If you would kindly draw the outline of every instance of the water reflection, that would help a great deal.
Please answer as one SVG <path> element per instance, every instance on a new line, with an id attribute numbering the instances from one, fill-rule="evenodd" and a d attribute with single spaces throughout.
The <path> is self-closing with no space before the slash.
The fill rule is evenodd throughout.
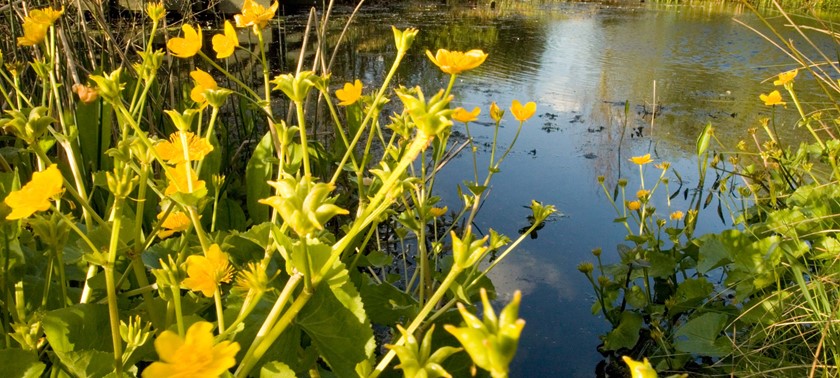
<path id="1" fill-rule="evenodd" d="M 617 259 L 616 246 L 623 242 L 624 230 L 612 222 L 615 215 L 594 177 L 604 175 L 609 186 L 625 176 L 634 188 L 638 168 L 627 161 L 630 156 L 652 153 L 657 161 L 668 160 L 682 174 L 686 188 L 696 185 L 693 151 L 696 137 L 709 121 L 722 141 L 732 146 L 771 111 L 758 100 L 758 94 L 770 90 L 765 80 L 791 67 L 785 57 L 759 36 L 733 21 L 733 16 L 755 26 L 758 19 L 736 6 L 715 3 L 698 6 L 562 4 L 510 11 L 489 18 L 488 11 L 410 7 L 399 11 L 373 9 L 361 14 L 349 32 L 333 68 L 334 83 L 359 78 L 368 83 L 381 82 L 394 54 L 390 25 L 420 28 L 420 33 L 398 76 L 398 83 L 431 89 L 444 86 L 448 79 L 424 57 L 424 50 L 482 48 L 491 55 L 483 66 L 460 77 L 455 90 L 457 106 L 485 108 L 480 121 L 489 124 L 486 108 L 492 100 L 507 108 L 513 99 L 538 102 L 538 116 L 528 121 L 516 147 L 506 161 L 476 222 L 482 230 L 492 227 L 511 236 L 527 225 L 528 205 L 532 199 L 556 205 L 564 216 L 546 224 L 534 238 L 490 275 L 500 293 L 524 290 L 521 316 L 528 321 L 511 376 L 537 376 L 590 377 L 599 358 L 597 335 L 605 330 L 606 322 L 591 315 L 592 299 L 587 281 L 574 267 L 583 260 L 592 260 L 590 249 L 603 246 L 606 264 Z M 472 160 L 463 156 L 450 162 L 437 185 L 445 202 L 458 204 L 455 186 L 472 176 Z M 702 213 L 698 232 L 713 231 L 722 227 L 713 211 Z M 797 138 L 793 118 L 776 115 L 783 138 Z M 470 130 L 479 144 L 492 141 L 492 128 L 477 124 Z M 501 149 L 512 138 L 517 126 L 510 121 L 500 132 Z M 680 195 L 671 204 L 673 210 L 685 210 L 686 203 Z M 660 210 L 668 208 L 664 197 L 653 199 Z M 804 101 L 822 101 L 817 96 Z M 454 131 L 465 132 L 461 124 Z M 648 179 L 655 180 L 653 168 Z"/>

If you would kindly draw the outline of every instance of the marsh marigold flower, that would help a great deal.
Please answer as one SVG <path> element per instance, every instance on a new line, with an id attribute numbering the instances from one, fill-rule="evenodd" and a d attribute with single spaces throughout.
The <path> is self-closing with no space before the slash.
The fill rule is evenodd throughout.
<path id="1" fill-rule="evenodd" d="M 202 44 L 202 35 L 200 27 L 197 29 L 187 23 L 182 26 L 182 30 L 184 33 L 184 37 L 179 37 L 171 38 L 167 44 L 167 47 L 172 54 L 173 55 L 180 58 L 188 58 L 194 56 L 201 50 Z"/>
<path id="2" fill-rule="evenodd" d="M 233 269 L 230 265 L 227 256 L 216 243 L 207 248 L 206 255 L 192 255 L 187 258 L 186 263 L 186 269 L 188 277 L 181 283 L 192 291 L 199 291 L 208 297 L 212 297 L 217 289 L 218 285 L 223 282 L 230 282 L 233 274 Z"/>
<path id="3" fill-rule="evenodd" d="M 479 107 L 475 107 L 472 111 L 468 111 L 461 107 L 457 107 L 454 111 L 451 116 L 454 120 L 464 123 L 475 121 L 480 113 L 481 109 Z"/>
<path id="4" fill-rule="evenodd" d="M 200 321 L 191 325 L 187 331 L 184 339 L 176 333 L 168 330 L 161 333 L 154 341 L 155 349 L 161 361 L 155 362 L 148 366 L 142 373 L 142 378 L 193 377 L 219 377 L 236 364 L 235 357 L 240 348 L 238 342 L 224 341 L 214 344 L 213 325 L 205 321 Z"/>
<path id="5" fill-rule="evenodd" d="M 49 209 L 51 205 L 51 198 L 63 192 L 63 177 L 57 166 L 53 164 L 43 171 L 33 173 L 30 182 L 26 184 L 21 188 L 8 194 L 4 201 L 6 205 L 12 208 L 12 212 L 5 219 L 12 220 L 26 218 L 38 211 L 44 211 Z"/>
<path id="6" fill-rule="evenodd" d="M 785 72 L 784 72 L 778 75 L 778 79 L 773 82 L 774 86 L 779 86 L 787 84 L 793 81 L 793 80 L 797 75 L 799 70 L 795 69 Z"/>
<path id="7" fill-rule="evenodd" d="M 432 62 L 436 65 L 445 73 L 454 75 L 480 66 L 487 58 L 487 54 L 482 51 L 477 49 L 471 50 L 465 53 L 458 51 L 451 51 L 444 49 L 439 49 L 433 57 L 431 52 L 427 49 L 426 54 Z"/>
<path id="8" fill-rule="evenodd" d="M 239 46 L 239 41 L 235 30 L 233 26 L 229 21 L 225 21 L 223 34 L 218 34 L 214 35 L 211 41 L 213 50 L 216 52 L 216 59 L 222 59 L 227 58 L 233 54 L 235 48 Z"/>
<path id="9" fill-rule="evenodd" d="M 636 361 L 631 358 L 627 356 L 623 356 L 622 358 L 624 362 L 628 365 L 631 374 L 631 378 L 657 378 L 657 373 L 650 363 L 647 358 L 644 358 L 642 362 Z"/>
<path id="10" fill-rule="evenodd" d="M 684 212 L 678 210 L 673 212 L 670 215 L 670 219 L 673 220 L 677 221 L 681 220 L 684 216 Z"/>
<path id="11" fill-rule="evenodd" d="M 433 216 L 434 217 L 439 217 L 445 215 L 449 208 L 445 206 L 441 208 L 437 207 L 433 207 L 429 210 L 429 214 Z"/>
<path id="12" fill-rule="evenodd" d="M 214 78 L 208 73 L 200 69 L 190 72 L 190 76 L 193 80 L 195 84 L 194 88 L 190 91 L 190 98 L 195 102 L 202 105 L 208 102 L 203 92 L 208 89 L 218 89 L 218 85 Z"/>
<path id="13" fill-rule="evenodd" d="M 23 25 L 24 36 L 16 38 L 18 46 L 35 46 L 41 43 L 45 40 L 48 26 L 31 21 L 29 18 L 25 18 Z"/>
<path id="14" fill-rule="evenodd" d="M 762 94 L 758 97 L 764 102 L 766 106 L 785 105 L 786 103 L 782 101 L 781 93 L 777 90 L 775 90 L 768 94 Z"/>
<path id="15" fill-rule="evenodd" d="M 645 155 L 633 157 L 632 157 L 628 160 L 634 163 L 634 164 L 641 165 L 647 164 L 652 162 L 653 161 L 651 158 L 650 154 L 645 154 Z"/>
<path id="16" fill-rule="evenodd" d="M 186 156 L 189 161 L 197 161 L 201 160 L 208 154 L 213 151 L 213 147 L 207 139 L 197 136 L 191 132 L 183 132 L 179 131 L 171 134 L 168 141 L 162 141 L 155 145 L 155 150 L 160 158 L 171 164 L 179 164 L 185 161 L 184 145 L 181 138 L 183 135 L 187 141 L 187 150 Z"/>
<path id="17" fill-rule="evenodd" d="M 249 26 L 253 26 L 255 32 L 259 29 L 263 29 L 270 20 L 274 18 L 276 10 L 278 9 L 279 4 L 276 0 L 269 8 L 266 8 L 252 0 L 245 0 L 242 7 L 242 13 L 234 16 L 237 27 L 241 28 Z"/>
<path id="18" fill-rule="evenodd" d="M 340 101 L 338 105 L 343 106 L 348 106 L 353 104 L 359 100 L 362 94 L 363 85 L 360 80 L 356 79 L 353 83 L 345 83 L 343 89 L 339 89 L 335 91 L 335 95 Z"/>
<path id="19" fill-rule="evenodd" d="M 194 169 L 189 169 L 189 177 L 187 177 L 187 163 L 183 162 L 172 168 L 168 168 L 169 184 L 165 190 L 164 194 L 167 196 L 177 193 L 195 193 L 206 189 L 205 182 L 202 180 L 198 180 L 197 174 Z"/>
<path id="20" fill-rule="evenodd" d="M 187 214 L 181 211 L 171 211 L 169 215 L 165 218 L 161 224 L 161 229 L 158 233 L 158 237 L 162 239 L 166 238 L 177 232 L 186 231 L 191 224 L 191 222 Z M 158 220 L 162 219 L 165 213 L 165 211 L 157 215 Z"/>
<path id="21" fill-rule="evenodd" d="M 495 100 L 493 103 L 492 101 L 489 110 L 490 116 L 494 121 L 498 123 L 502 118 L 504 114 L 504 110 L 500 109 L 496 103 Z"/>
<path id="22" fill-rule="evenodd" d="M 524 106 L 517 100 L 513 100 L 511 108 L 511 113 L 517 121 L 523 122 L 532 117 L 536 110 L 536 103 L 532 102 L 527 102 Z"/>

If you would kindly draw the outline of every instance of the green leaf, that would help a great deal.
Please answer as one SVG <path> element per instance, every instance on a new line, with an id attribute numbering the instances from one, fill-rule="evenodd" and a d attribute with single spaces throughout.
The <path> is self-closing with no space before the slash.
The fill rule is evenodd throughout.
<path id="1" fill-rule="evenodd" d="M 704 240 L 703 244 L 699 247 L 699 257 L 696 270 L 703 275 L 715 268 L 719 267 L 731 262 L 729 255 L 723 243 L 718 239 L 716 235 L 712 235 Z"/>
<path id="2" fill-rule="evenodd" d="M 690 320 L 675 331 L 674 336 L 674 346 L 678 351 L 705 356 L 720 357 L 727 354 L 732 350 L 728 338 L 720 336 L 722 331 L 728 322 L 728 318 L 726 314 L 712 313 L 706 313 Z"/>
<path id="3" fill-rule="evenodd" d="M 297 323 L 309 336 L 321 355 L 331 368 L 333 373 L 338 377 L 357 377 L 356 370 L 357 364 L 363 363 L 372 357 L 375 346 L 372 330 L 362 307 L 361 299 L 350 281 L 346 280 L 343 285 L 327 290 L 323 286 L 316 291 L 301 311 L 297 317 Z"/>
<path id="4" fill-rule="evenodd" d="M 260 378 L 296 378 L 294 371 L 287 365 L 283 363 L 275 361 L 272 361 L 262 366 L 260 373 Z"/>
<path id="5" fill-rule="evenodd" d="M 91 167 L 92 171 L 105 170 L 110 170 L 112 167 L 111 159 L 107 157 L 105 153 L 110 147 L 111 142 L 112 118 L 112 110 L 111 106 L 101 101 L 97 101 L 90 104 L 86 104 L 79 102 L 76 111 L 76 123 L 78 130 L 78 136 L 81 158 L 80 166 L 83 170 L 87 167 Z"/>
<path id="6" fill-rule="evenodd" d="M 107 305 L 89 304 L 81 304 L 48 312 L 42 322 L 46 336 L 52 348 L 61 361 L 76 377 L 101 377 L 113 370 L 113 362 L 111 334 L 106 331 L 110 329 L 110 323 Z"/>
<path id="7" fill-rule="evenodd" d="M 271 133 L 267 132 L 263 137 L 255 149 L 252 156 L 247 165 L 245 174 L 246 178 L 246 188 L 247 206 L 249 218 L 256 224 L 265 222 L 269 220 L 269 207 L 265 205 L 258 203 L 259 200 L 269 197 L 271 193 L 271 189 L 267 182 L 271 177 L 272 167 L 270 163 L 273 157 L 274 150 Z"/>
<path id="8" fill-rule="evenodd" d="M 700 304 L 708 299 L 714 288 L 712 284 L 707 281 L 705 277 L 698 278 L 690 278 L 680 283 L 675 293 L 671 299 L 668 306 L 669 310 L 673 313 L 679 313 L 694 310 Z"/>
<path id="9" fill-rule="evenodd" d="M 3 376 L 8 377 L 34 378 L 38 378 L 46 367 L 45 364 L 39 361 L 37 355 L 20 349 L 2 349 L 0 352 L 0 366 L 2 366 Z"/>
<path id="10" fill-rule="evenodd" d="M 222 163 L 222 150 L 215 132 L 211 132 L 209 138 L 209 142 L 213 148 L 211 152 L 205 156 L 201 162 L 201 170 L 199 175 L 199 179 L 204 180 L 210 186 L 213 184 L 212 175 L 218 175 L 221 169 Z"/>
<path id="11" fill-rule="evenodd" d="M 368 314 L 372 322 L 379 324 L 393 326 L 399 323 L 404 323 L 408 320 L 413 319 L 419 310 L 419 305 L 415 299 L 410 295 L 398 289 L 392 285 L 386 282 L 379 284 L 370 282 L 360 287 L 361 296 Z"/>
<path id="12" fill-rule="evenodd" d="M 622 313 L 619 325 L 605 336 L 604 343 L 604 349 L 611 351 L 616 351 L 622 348 L 632 348 L 637 343 L 640 336 L 639 332 L 642 326 L 642 316 L 634 312 L 626 311 Z"/>

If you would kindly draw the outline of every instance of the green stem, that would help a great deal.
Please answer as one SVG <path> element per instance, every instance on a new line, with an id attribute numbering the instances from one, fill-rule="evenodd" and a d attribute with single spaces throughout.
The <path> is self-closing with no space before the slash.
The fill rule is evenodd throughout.
<path id="1" fill-rule="evenodd" d="M 399 66 L 401 61 L 405 55 L 405 51 L 399 50 L 392 66 L 385 78 L 382 85 L 373 100 L 373 105 L 369 107 L 364 119 L 359 127 L 354 138 L 350 143 L 348 148 L 337 167 L 339 167 L 334 174 L 329 183 L 334 185 L 342 171 L 341 167 L 345 165 L 350 156 L 353 152 L 353 147 L 357 144 L 363 133 L 368 123 L 374 118 L 373 116 L 385 92 L 388 88 L 389 84 L 396 72 Z"/>
<path id="2" fill-rule="evenodd" d="M 221 291 L 218 284 L 214 293 L 214 299 L 217 315 L 217 319 L 220 333 L 224 333 L 226 329 L 224 319 L 224 309 L 222 304 L 221 295 Z"/>
<path id="3" fill-rule="evenodd" d="M 304 170 L 304 179 L 308 180 L 311 176 L 308 147 L 307 132 L 305 122 L 305 117 L 303 105 L 302 101 L 294 101 L 299 125 L 299 132 L 301 141 L 302 153 L 302 163 Z M 341 173 L 341 168 L 336 171 Z"/>
<path id="4" fill-rule="evenodd" d="M 262 325 L 241 362 L 234 375 L 236 377 L 246 377 L 255 364 L 262 356 L 267 348 L 261 348 L 262 340 L 270 340 L 270 344 L 277 338 L 269 339 L 271 333 L 274 329 L 273 325 L 293 293 L 304 277 L 300 274 L 296 274 L 290 277 L 290 278 Z M 307 291 L 303 291 L 303 293 L 296 299 L 295 304 L 307 295 Z M 286 313 L 292 312 L 292 307 Z"/>
<path id="5" fill-rule="evenodd" d="M 115 369 L 118 376 L 122 376 L 122 342 L 119 330 L 120 325 L 119 314 L 117 303 L 117 296 L 114 275 L 114 267 L 116 260 L 117 250 L 122 222 L 122 206 L 124 199 L 119 196 L 115 196 L 111 217 L 112 229 L 108 255 L 108 260 L 105 266 L 106 289 L 107 293 L 112 342 L 113 344 Z"/>
<path id="6" fill-rule="evenodd" d="M 430 312 L 435 308 L 437 304 L 443 297 L 462 270 L 457 265 L 453 265 L 452 268 L 447 276 L 429 300 L 420 311 L 409 326 L 406 329 L 405 335 L 413 335 L 416 330 L 423 322 Z M 393 359 L 395 355 L 395 349 L 391 348 L 387 354 L 383 358 L 368 378 L 375 378 L 379 376 L 390 363 Z M 399 346 L 405 344 L 406 340 L 402 335 L 394 345 Z"/>

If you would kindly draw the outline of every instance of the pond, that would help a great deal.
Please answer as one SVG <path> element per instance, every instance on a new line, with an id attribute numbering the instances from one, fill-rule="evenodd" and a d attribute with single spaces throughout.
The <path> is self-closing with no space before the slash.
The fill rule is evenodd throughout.
<path id="1" fill-rule="evenodd" d="M 666 5 L 628 4 L 570 3 L 500 7 L 495 9 L 408 5 L 398 9 L 363 7 L 349 32 L 332 72 L 334 84 L 358 78 L 367 83 L 380 82 L 394 56 L 390 26 L 419 28 L 420 33 L 399 75 L 398 82 L 408 86 L 445 87 L 447 78 L 423 54 L 443 47 L 452 50 L 482 49 L 490 55 L 484 66 L 459 76 L 455 89 L 455 105 L 471 109 L 477 105 L 483 109 L 479 121 L 489 123 L 488 106 L 494 100 L 506 109 L 513 99 L 537 102 L 537 115 L 528 121 L 514 149 L 495 178 L 492 191 L 476 222 L 484 233 L 490 227 L 510 236 L 527 225 L 531 198 L 557 206 L 560 213 L 491 274 L 500 299 L 507 301 L 515 289 L 523 292 L 521 315 L 527 322 L 510 376 L 592 377 L 602 356 L 598 353 L 599 335 L 607 331 L 608 323 L 591 312 L 593 297 L 588 281 L 575 267 L 582 261 L 593 261 L 592 248 L 603 247 L 605 263 L 617 261 L 616 247 L 624 241 L 625 229 L 614 222 L 615 212 L 595 178 L 602 174 L 611 188 L 622 176 L 637 186 L 639 169 L 627 159 L 650 152 L 656 162 L 669 161 L 683 177 L 683 189 L 696 186 L 695 140 L 706 124 L 711 122 L 721 140 L 731 148 L 772 111 L 757 98 L 773 89 L 767 80 L 792 67 L 787 57 L 757 34 L 734 20 L 759 26 L 758 18 L 742 7 L 724 4 Z M 436 185 L 445 203 L 458 204 L 456 187 L 472 177 L 472 160 L 466 153 L 450 162 Z M 711 207 L 702 214 L 699 232 L 713 232 L 733 223 L 724 215 L 725 225 Z M 787 111 L 776 115 L 781 134 L 792 141 L 799 136 Z M 478 124 L 470 129 L 479 144 L 492 141 L 492 128 Z M 502 144 L 510 142 L 517 125 L 507 122 L 499 137 Z M 682 194 L 671 203 L 672 210 L 687 210 Z M 299 15 L 287 19 L 290 32 L 303 22 Z M 338 13 L 335 18 L 347 20 L 350 9 Z M 456 124 L 454 131 L 464 133 L 463 124 Z M 650 179 L 655 181 L 656 169 L 649 169 Z M 659 206 L 666 209 L 664 197 Z"/>

